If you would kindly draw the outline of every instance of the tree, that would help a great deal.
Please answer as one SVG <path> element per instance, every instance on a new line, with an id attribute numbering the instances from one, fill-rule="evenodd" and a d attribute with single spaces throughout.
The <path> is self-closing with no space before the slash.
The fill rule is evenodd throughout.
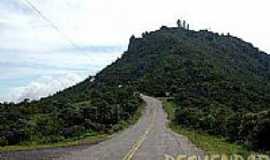
<path id="1" fill-rule="evenodd" d="M 135 35 L 132 35 L 130 38 L 130 42 L 134 41 L 136 39 Z"/>
<path id="2" fill-rule="evenodd" d="M 150 34 L 146 31 L 147 32 L 142 33 L 142 37 L 145 37 Z"/>

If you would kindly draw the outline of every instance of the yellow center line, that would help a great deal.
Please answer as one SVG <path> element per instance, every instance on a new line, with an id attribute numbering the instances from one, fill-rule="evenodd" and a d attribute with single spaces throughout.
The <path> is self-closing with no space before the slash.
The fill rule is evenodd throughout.
<path id="1" fill-rule="evenodd" d="M 154 120 L 156 116 L 156 112 L 154 111 L 153 115 L 152 115 L 150 124 L 149 126 L 141 137 L 137 140 L 129 151 L 122 160 L 131 160 L 134 156 L 134 155 L 136 152 L 142 145 L 145 140 L 152 129 L 154 125 Z"/>

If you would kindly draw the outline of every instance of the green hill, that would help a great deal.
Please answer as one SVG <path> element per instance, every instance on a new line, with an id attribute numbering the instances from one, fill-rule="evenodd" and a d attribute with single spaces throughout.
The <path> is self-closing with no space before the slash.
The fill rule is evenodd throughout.
<path id="1" fill-rule="evenodd" d="M 151 96 L 168 96 L 175 97 L 174 101 L 177 105 L 174 121 L 178 124 L 183 126 L 205 131 L 211 134 L 225 136 L 228 140 L 245 144 L 253 149 L 266 150 L 270 150 L 270 142 L 267 137 L 270 133 L 270 56 L 256 48 L 251 44 L 230 35 L 221 35 L 203 30 L 198 32 L 179 28 L 172 28 L 162 27 L 160 30 L 143 34 L 142 38 L 131 37 L 128 49 L 121 58 L 106 68 L 96 77 L 99 82 L 114 85 L 131 85 L 139 91 Z"/>
<path id="2" fill-rule="evenodd" d="M 0 125 L 0 141 L 2 145 L 15 144 L 24 141 L 45 137 L 44 144 L 48 141 L 55 141 L 87 131 L 100 132 L 111 130 L 120 123 L 127 120 L 129 116 L 134 114 L 140 102 L 137 92 L 153 96 L 168 96 L 173 97 L 176 104 L 175 123 L 187 127 L 204 131 L 216 135 L 221 135 L 232 141 L 242 143 L 255 149 L 264 150 L 270 150 L 270 141 L 268 137 L 270 133 L 270 56 L 256 48 L 251 44 L 230 35 L 221 35 L 204 30 L 200 31 L 194 31 L 181 28 L 173 28 L 163 27 L 159 30 L 143 34 L 141 38 L 131 37 L 128 49 L 120 58 L 97 74 L 92 82 L 90 77 L 77 85 L 42 100 L 29 103 L 25 102 L 18 104 L 1 104 L 0 117 L 6 121 Z M 120 119 L 109 118 L 119 109 L 121 114 Z M 50 127 L 43 130 L 39 128 L 45 126 Z M 99 113 L 97 118 L 93 113 Z"/>

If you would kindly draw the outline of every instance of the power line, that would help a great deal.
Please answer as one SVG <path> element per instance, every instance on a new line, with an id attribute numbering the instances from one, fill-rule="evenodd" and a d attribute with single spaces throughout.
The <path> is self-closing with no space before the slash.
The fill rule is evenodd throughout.
<path id="1" fill-rule="evenodd" d="M 62 32 L 58 26 L 54 24 L 51 20 L 44 15 L 32 2 L 28 0 L 22 0 L 27 3 L 30 8 L 39 16 L 45 21 L 57 32 L 67 41 L 69 42 L 71 46 L 77 49 L 79 49 L 79 48 L 67 35 Z"/>

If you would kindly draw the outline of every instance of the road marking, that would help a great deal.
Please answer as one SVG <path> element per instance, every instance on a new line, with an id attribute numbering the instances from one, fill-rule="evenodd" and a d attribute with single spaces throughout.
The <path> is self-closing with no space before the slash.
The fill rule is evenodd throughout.
<path id="1" fill-rule="evenodd" d="M 149 127 L 148 127 L 143 135 L 137 140 L 129 151 L 122 160 L 132 160 L 132 159 L 134 156 L 136 152 L 142 145 L 145 140 L 152 129 L 154 125 L 154 120 L 156 116 L 156 112 L 154 110 L 153 116 L 152 114 L 151 121 Z"/>

